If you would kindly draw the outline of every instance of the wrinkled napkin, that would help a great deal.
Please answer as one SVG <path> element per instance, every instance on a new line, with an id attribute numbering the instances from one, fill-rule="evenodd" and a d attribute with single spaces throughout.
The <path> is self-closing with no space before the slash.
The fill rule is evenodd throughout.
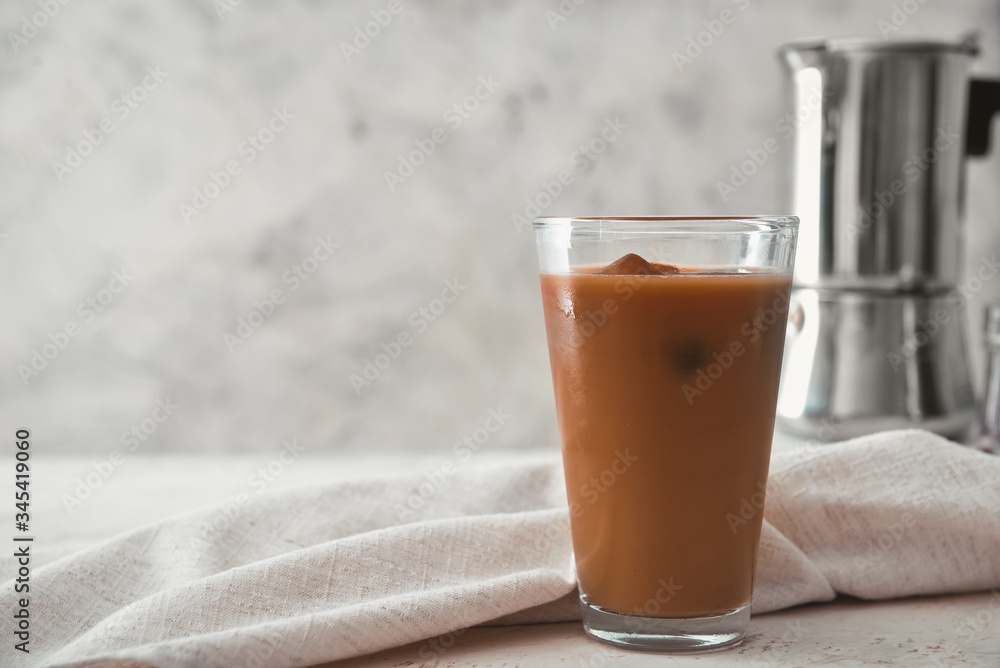
<path id="1" fill-rule="evenodd" d="M 246 504 L 233 502 L 188 513 L 130 531 L 37 568 L 32 574 L 32 652 L 17 655 L 17 666 L 52 666 L 100 659 L 133 659 L 164 668 L 268 666 L 277 668 L 310 665 L 365 654 L 483 623 L 522 623 L 579 619 L 564 484 L 558 458 L 505 463 L 428 476 L 421 472 L 269 492 Z M 836 444 L 784 449 L 773 454 L 752 612 L 757 614 L 808 602 L 831 600 L 838 592 L 869 599 L 1000 588 L 1000 460 L 921 431 L 896 431 Z M 12 611 L 17 598 L 10 580 L 0 588 L 0 608 Z"/>

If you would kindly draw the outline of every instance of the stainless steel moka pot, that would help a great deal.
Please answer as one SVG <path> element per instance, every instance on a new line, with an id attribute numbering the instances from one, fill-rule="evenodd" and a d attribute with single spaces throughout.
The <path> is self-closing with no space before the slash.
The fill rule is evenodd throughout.
<path id="1" fill-rule="evenodd" d="M 990 118 L 1000 105 L 1000 81 L 970 81 L 970 64 L 978 49 L 972 39 L 955 43 L 833 39 L 785 45 L 780 52 L 792 82 L 793 110 L 786 118 L 793 153 L 792 212 L 801 219 L 776 426 L 784 432 L 822 440 L 838 440 L 885 429 L 917 427 L 961 437 L 977 417 L 967 352 L 965 300 L 956 289 L 962 279 L 965 156 L 987 153 Z"/>

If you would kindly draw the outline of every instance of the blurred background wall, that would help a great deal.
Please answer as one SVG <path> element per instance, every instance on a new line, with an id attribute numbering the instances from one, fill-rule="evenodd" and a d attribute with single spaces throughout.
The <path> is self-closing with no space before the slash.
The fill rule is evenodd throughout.
<path id="1" fill-rule="evenodd" d="M 5 425 L 30 427 L 44 450 L 104 453 L 125 445 L 148 452 L 268 450 L 293 437 L 313 450 L 451 450 L 453 444 L 483 425 L 492 409 L 509 417 L 481 448 L 556 447 L 555 419 L 531 231 L 514 217 L 550 214 L 784 213 L 782 150 L 724 202 L 715 184 L 769 136 L 786 111 L 776 47 L 784 41 L 818 35 L 880 38 L 903 3 L 880 0 L 603 2 L 563 0 L 299 2 L 260 3 L 249 0 L 174 0 L 169 2 L 6 0 L 0 6 L 4 43 L 0 48 L 0 279 L 3 283 L 0 387 Z M 983 37 L 978 73 L 1000 75 L 1000 2 L 910 0 L 913 9 L 890 36 L 956 38 L 973 29 Z M 1000 249 L 1000 161 L 995 154 L 969 164 L 968 257 Z M 674 57 L 727 8 L 736 18 L 688 63 Z M 980 303 L 1000 297 L 998 284 L 985 286 L 970 315 L 977 356 Z M 608 128 L 603 152 L 579 153 Z M 573 181 L 559 190 L 553 183 L 564 169 Z"/>

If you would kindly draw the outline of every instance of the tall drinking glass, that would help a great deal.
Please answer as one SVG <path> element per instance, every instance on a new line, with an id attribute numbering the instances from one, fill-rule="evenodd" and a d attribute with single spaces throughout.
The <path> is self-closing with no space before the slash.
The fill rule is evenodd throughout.
<path id="1" fill-rule="evenodd" d="M 542 292 L 584 626 L 593 638 L 634 649 L 679 652 L 718 649 L 739 643 L 746 634 L 761 527 L 798 223 L 795 217 L 754 217 L 738 218 L 539 218 L 534 222 L 540 263 Z"/>

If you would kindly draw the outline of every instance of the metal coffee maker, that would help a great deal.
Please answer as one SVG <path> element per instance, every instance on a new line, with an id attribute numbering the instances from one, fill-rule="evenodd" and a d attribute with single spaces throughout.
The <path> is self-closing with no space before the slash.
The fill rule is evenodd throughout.
<path id="1" fill-rule="evenodd" d="M 962 439 L 978 417 L 967 353 L 966 301 L 961 292 L 965 170 L 966 156 L 987 153 L 990 119 L 1000 105 L 1000 81 L 970 80 L 970 66 L 979 49 L 972 38 L 953 43 L 835 39 L 785 45 L 780 52 L 790 77 L 794 110 L 776 128 L 790 139 L 794 164 L 791 211 L 801 220 L 777 417 L 778 430 L 808 438 L 839 440 L 886 429 L 921 428 Z"/>

